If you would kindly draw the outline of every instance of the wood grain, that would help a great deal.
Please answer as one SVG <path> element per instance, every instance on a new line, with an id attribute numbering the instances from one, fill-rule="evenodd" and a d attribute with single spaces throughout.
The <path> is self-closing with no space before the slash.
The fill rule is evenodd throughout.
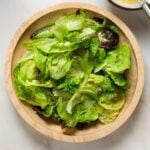
<path id="1" fill-rule="evenodd" d="M 10 95 L 11 100 L 17 111 L 26 122 L 32 127 L 41 133 L 51 138 L 63 141 L 72 142 L 77 143 L 90 141 L 102 138 L 110 134 L 120 127 L 123 123 L 124 124 L 131 115 L 135 109 L 139 101 L 142 92 L 144 81 L 144 70 L 143 61 L 141 53 L 140 48 L 134 36 L 127 26 L 118 18 L 110 12 L 103 9 L 90 4 L 82 3 L 63 3 L 57 5 L 46 8 L 38 12 L 32 16 L 20 26 L 20 27 L 16 32 L 10 43 L 9 50 L 6 62 L 5 71 L 5 77 L 8 94 Z M 107 125 L 101 125 L 100 123 L 96 124 L 91 127 L 84 130 L 78 130 L 71 136 L 63 134 L 60 125 L 50 122 L 49 123 L 40 118 L 31 107 L 19 101 L 16 95 L 13 83 L 13 79 L 12 72 L 14 66 L 18 60 L 19 60 L 26 50 L 22 45 L 25 40 L 29 39 L 31 33 L 40 27 L 49 22 L 53 22 L 61 16 L 68 14 L 74 13 L 78 8 L 84 9 L 89 17 L 95 16 L 100 17 L 104 16 L 113 21 L 120 28 L 122 32 L 121 37 L 121 43 L 128 43 L 132 50 L 132 56 L 131 60 L 132 64 L 131 68 L 128 72 L 128 80 L 130 84 L 130 87 L 126 94 L 126 103 L 118 118 L 112 123 Z"/>

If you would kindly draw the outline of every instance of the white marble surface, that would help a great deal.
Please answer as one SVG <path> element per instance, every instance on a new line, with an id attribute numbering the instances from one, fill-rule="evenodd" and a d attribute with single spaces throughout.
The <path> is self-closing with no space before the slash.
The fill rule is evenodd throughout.
<path id="1" fill-rule="evenodd" d="M 142 97 L 140 103 L 137 108 L 135 112 L 125 125 L 108 137 L 90 143 L 78 144 L 65 143 L 46 138 L 35 131 L 28 126 L 20 117 L 16 112 L 10 101 L 5 89 L 4 76 L 4 65 L 8 44 L 12 36 L 15 31 L 24 20 L 34 12 L 50 4 L 67 1 L 68 0 L 0 0 L 0 150 L 71 150 L 99 150 L 97 149 L 106 150 L 145 150 L 150 150 L 150 99 L 149 101 L 150 95 L 150 36 L 150 21 L 145 15 L 143 11 L 132 12 L 121 10 L 111 5 L 105 0 L 84 0 L 84 2 L 89 2 L 108 9 L 113 12 L 125 22 L 131 29 L 137 38 L 142 49 L 145 63 L 145 85 Z M 80 0 L 73 0 L 78 1 Z"/>

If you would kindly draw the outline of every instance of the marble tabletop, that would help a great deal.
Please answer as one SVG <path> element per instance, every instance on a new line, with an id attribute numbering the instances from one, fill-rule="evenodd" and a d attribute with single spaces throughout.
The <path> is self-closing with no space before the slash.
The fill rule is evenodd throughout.
<path id="1" fill-rule="evenodd" d="M 144 89 L 141 100 L 136 110 L 129 120 L 118 130 L 111 135 L 103 139 L 88 143 L 78 144 L 74 144 L 61 142 L 46 138 L 29 127 L 16 112 L 10 101 L 10 100 L 6 92 L 4 78 L 4 66 L 8 45 L 11 38 L 14 33 L 21 23 L 29 16 L 33 13 L 46 6 L 52 4 L 66 1 L 68 0 L 0 0 L 0 150 L 71 150 L 109 150 L 146 150 L 150 150 L 150 137 L 149 139 L 150 130 L 150 78 L 149 80 L 150 74 L 150 21 L 142 10 L 140 11 L 128 11 L 122 10 L 113 6 L 106 1 L 108 0 L 84 0 L 86 2 L 92 3 L 105 8 L 111 11 L 119 17 L 128 25 L 135 35 L 140 45 L 142 50 L 145 63 L 145 84 Z M 74 1 L 83 1 L 83 0 L 70 0 L 71 2 Z"/>

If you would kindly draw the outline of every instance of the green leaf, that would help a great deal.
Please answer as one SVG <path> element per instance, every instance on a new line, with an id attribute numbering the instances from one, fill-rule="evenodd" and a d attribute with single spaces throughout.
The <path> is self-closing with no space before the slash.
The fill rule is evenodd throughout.
<path id="1" fill-rule="evenodd" d="M 36 73 L 37 69 L 36 71 L 36 65 L 34 61 L 33 60 L 29 60 L 27 61 L 22 62 L 24 63 L 20 63 L 18 67 L 19 67 L 20 77 L 21 78 L 24 80 L 32 80 L 36 78 Z"/>
<path id="2" fill-rule="evenodd" d="M 44 66 L 46 66 L 46 62 L 48 57 L 42 53 L 42 52 L 37 49 L 35 50 L 34 51 L 34 58 L 33 59 L 35 63 L 37 68 L 44 74 L 45 72 L 46 67 Z"/>
<path id="3" fill-rule="evenodd" d="M 84 101 L 84 102 L 77 105 L 75 107 L 73 111 L 73 116 L 77 121 L 79 123 L 89 123 L 89 122 L 97 120 L 99 116 L 99 110 L 98 108 L 99 106 L 92 102 L 94 101 L 88 99 Z"/>
<path id="4" fill-rule="evenodd" d="M 111 99 L 106 100 L 106 98 L 104 102 L 104 94 L 106 94 L 106 93 L 103 94 L 103 98 L 100 98 L 99 103 L 100 106 L 107 110 L 118 110 L 122 109 L 123 106 L 125 102 L 125 95 L 121 92 L 119 92 L 117 91 L 116 95 L 112 96 L 112 95 L 107 96 L 109 95 L 107 94 L 106 97 Z"/>
<path id="5" fill-rule="evenodd" d="M 56 25 L 59 25 L 57 24 L 65 26 L 69 32 L 70 31 L 81 30 L 82 29 L 84 24 L 85 18 L 81 13 L 81 15 L 77 15 L 73 14 L 72 15 L 64 16 L 59 19 L 56 21 Z"/>
<path id="6" fill-rule="evenodd" d="M 103 28 L 103 24 L 99 24 L 99 23 L 91 19 L 87 18 L 85 21 L 85 22 L 84 26 L 87 27 L 89 27 L 95 30 L 96 31 L 98 31 L 102 29 Z"/>
<path id="7" fill-rule="evenodd" d="M 112 22 L 106 18 L 105 17 L 103 24 L 104 29 L 105 27 L 110 29 L 114 32 L 117 33 L 119 33 L 120 29 Z"/>
<path id="8" fill-rule="evenodd" d="M 89 75 L 92 71 L 94 67 L 95 63 L 95 62 L 92 56 L 91 56 L 89 51 L 83 51 L 81 52 L 80 50 L 80 56 L 78 57 L 78 61 L 80 66 L 86 75 Z"/>
<path id="9" fill-rule="evenodd" d="M 117 110 L 112 111 L 110 110 L 103 110 L 103 111 L 99 116 L 100 123 L 101 122 L 104 124 L 108 124 L 114 121 L 118 116 L 120 112 Z"/>
<path id="10" fill-rule="evenodd" d="M 43 53 L 50 53 L 50 52 L 53 47 L 53 46 L 57 45 L 58 41 L 57 43 L 56 39 L 50 38 L 42 38 L 38 39 L 30 40 L 24 43 L 24 45 L 28 50 L 32 50 L 33 51 L 37 49 L 41 50 Z"/>
<path id="11" fill-rule="evenodd" d="M 81 67 L 85 74 L 84 78 L 78 89 L 72 96 L 69 100 L 67 106 L 67 112 L 71 114 L 72 113 L 72 109 L 77 103 L 75 101 L 76 97 L 78 97 L 78 94 L 79 96 L 81 90 L 85 85 L 87 83 L 88 77 L 93 69 L 94 65 L 92 60 L 90 56 L 88 51 L 86 51 L 86 52 L 83 57 L 84 58 L 79 57 L 78 60 Z"/>
<path id="12" fill-rule="evenodd" d="M 104 91 L 114 91 L 114 89 L 115 89 L 113 84 L 110 79 L 106 76 L 98 75 L 94 74 L 90 74 L 89 79 L 88 77 L 88 82 L 92 84 L 94 84 L 98 86 Z"/>
<path id="13" fill-rule="evenodd" d="M 66 101 L 62 101 L 61 97 L 60 99 L 59 97 L 57 104 L 57 111 L 60 118 L 65 122 L 66 126 L 71 127 L 75 127 L 77 123 L 77 122 L 72 115 L 72 114 L 67 113 L 66 109 L 66 105 L 67 105 Z"/>
<path id="14" fill-rule="evenodd" d="M 21 83 L 17 80 L 15 80 L 15 86 L 17 94 L 20 100 L 24 101 L 25 102 L 34 106 L 39 106 L 43 109 L 50 103 L 51 99 L 50 94 L 49 96 L 49 92 L 48 90 L 41 87 L 33 86 L 26 86 Z"/>
<path id="15" fill-rule="evenodd" d="M 41 38 L 43 39 L 38 39 L 30 40 L 24 43 L 24 45 L 28 50 L 32 50 L 33 51 L 38 49 L 39 50 L 46 54 L 59 53 L 70 52 L 75 50 L 79 48 L 79 47 L 76 43 L 72 42 L 72 43 L 68 41 L 61 42 L 55 39 L 51 39 Z"/>
<path id="16" fill-rule="evenodd" d="M 109 52 L 108 53 L 106 58 L 103 63 L 102 63 L 98 66 L 96 67 L 94 71 L 95 73 L 101 70 L 105 70 L 107 73 L 107 71 L 117 73 L 122 73 L 126 70 L 130 68 L 131 64 L 130 63 L 130 50 L 129 46 L 125 45 L 120 45 L 116 50 Z"/>
<path id="17" fill-rule="evenodd" d="M 100 94 L 99 102 L 102 103 L 108 101 L 112 99 L 116 96 L 116 93 L 114 92 L 110 92 L 106 91 L 108 92 L 102 92 L 101 96 Z"/>
<path id="18" fill-rule="evenodd" d="M 54 36 L 52 30 L 54 25 L 53 24 L 50 24 L 46 25 L 43 27 L 35 31 L 31 36 L 32 39 L 45 38 L 49 38 Z"/>
<path id="19" fill-rule="evenodd" d="M 91 41 L 90 45 L 90 49 L 92 53 L 93 56 L 95 56 L 99 48 L 99 42 L 98 38 L 93 38 Z"/>
<path id="20" fill-rule="evenodd" d="M 15 86 L 17 94 L 20 99 L 21 100 L 26 102 L 30 104 L 35 106 L 39 106 L 43 109 L 48 105 L 51 99 L 51 97 L 48 89 L 46 88 L 50 88 L 53 86 L 51 80 L 44 81 L 43 79 L 41 80 L 37 80 L 36 77 L 37 73 L 37 69 L 34 61 L 28 56 L 29 57 L 24 57 L 16 66 L 13 72 L 15 80 Z"/>
<path id="21" fill-rule="evenodd" d="M 31 86 L 44 87 L 49 88 L 53 87 L 52 81 L 50 80 L 41 79 L 43 78 L 40 73 L 36 67 L 36 65 L 34 61 L 30 59 L 28 60 L 23 60 L 18 63 L 15 67 L 13 72 L 15 79 L 15 80 L 19 81 L 19 83 L 23 84 L 25 86 Z"/>
<path id="22" fill-rule="evenodd" d="M 97 51 L 96 55 L 95 58 L 96 56 L 97 65 L 96 66 L 100 65 L 99 64 L 103 62 L 106 57 L 106 52 L 104 48 L 98 48 Z"/>
<path id="23" fill-rule="evenodd" d="M 88 38 L 93 36 L 96 32 L 95 30 L 89 27 L 85 28 L 82 30 L 82 33 L 81 31 L 78 38 L 83 40 L 84 39 L 88 39 Z"/>
<path id="24" fill-rule="evenodd" d="M 88 48 L 90 47 L 91 39 L 92 38 L 95 36 L 96 32 L 96 31 L 91 28 L 87 28 L 89 27 L 82 29 L 81 31 L 77 31 L 71 32 L 67 34 L 66 39 L 72 43 L 77 49 L 79 48 L 83 49 L 81 48 Z"/>
<path id="25" fill-rule="evenodd" d="M 72 65 L 69 71 L 66 75 L 66 77 L 63 81 L 63 83 L 59 84 L 60 85 L 56 88 L 61 89 L 62 89 L 67 92 L 73 93 L 78 89 L 80 84 L 83 80 L 84 76 L 84 72 L 80 66 L 78 62 L 78 59 L 77 58 L 73 60 Z"/>
<path id="26" fill-rule="evenodd" d="M 87 83 L 86 85 L 85 83 L 85 87 L 84 85 L 80 90 L 80 94 L 89 96 L 90 98 L 94 100 L 98 99 L 99 94 L 100 96 L 101 91 L 102 90 L 98 87 L 92 84 Z"/>
<path id="27" fill-rule="evenodd" d="M 122 75 L 116 73 L 108 72 L 107 72 L 111 79 L 113 80 L 114 84 L 115 84 L 123 89 L 127 89 L 128 87 L 128 83 L 127 82 Z"/>
<path id="28" fill-rule="evenodd" d="M 84 101 L 81 103 L 76 105 L 73 110 L 73 113 L 71 114 L 68 113 L 65 108 L 66 108 L 66 101 L 62 101 L 62 99 L 60 99 L 58 100 L 58 104 L 57 111 L 61 119 L 65 121 L 66 125 L 66 126 L 70 127 L 74 127 L 78 124 L 76 123 L 89 123 L 89 122 L 97 120 L 99 116 L 99 106 L 94 103 L 96 102 L 94 102 L 88 98 L 89 97 L 84 96 Z"/>
<path id="29" fill-rule="evenodd" d="M 50 117 L 54 114 L 52 113 L 55 113 L 56 109 L 55 111 L 56 105 L 56 103 L 55 102 L 51 102 L 41 113 L 46 117 Z"/>
<path id="30" fill-rule="evenodd" d="M 46 67 L 47 67 L 48 72 L 51 78 L 55 79 L 56 80 L 63 78 L 67 73 L 70 69 L 72 62 L 70 59 L 70 58 L 69 54 L 60 55 L 56 54 L 52 54 L 54 55 L 49 56 Z"/>
<path id="31" fill-rule="evenodd" d="M 66 36 L 68 35 L 68 31 L 66 26 L 62 24 L 58 24 L 54 26 L 53 29 L 53 33 L 56 38 L 58 41 L 62 41 L 65 40 Z"/>
<path id="32" fill-rule="evenodd" d="M 85 76 L 84 80 L 83 81 L 78 89 L 72 96 L 68 101 L 66 109 L 69 114 L 72 114 L 72 110 L 75 105 L 81 102 L 80 100 L 82 99 L 77 99 L 79 100 L 75 99 L 80 96 L 81 90 L 83 88 L 87 81 L 88 77 L 89 76 Z"/>
<path id="33" fill-rule="evenodd" d="M 54 96 L 54 97 L 59 98 L 60 97 L 64 100 L 70 99 L 72 96 L 73 95 L 69 92 L 66 92 L 66 91 L 59 89 L 61 90 L 57 89 L 54 89 L 54 87 L 52 92 Z"/>

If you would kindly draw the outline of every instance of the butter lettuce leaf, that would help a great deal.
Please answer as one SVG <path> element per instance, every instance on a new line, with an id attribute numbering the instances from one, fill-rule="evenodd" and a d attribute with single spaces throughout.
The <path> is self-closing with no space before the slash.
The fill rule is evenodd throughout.
<path id="1" fill-rule="evenodd" d="M 131 55 L 130 53 L 130 49 L 128 45 L 121 45 L 113 51 L 108 52 L 107 55 L 107 56 L 103 62 L 104 63 L 102 63 L 95 68 L 95 73 L 101 70 L 105 70 L 107 73 L 107 71 L 117 73 L 122 73 L 126 70 L 130 68 L 131 64 L 130 59 Z"/>
<path id="2" fill-rule="evenodd" d="M 70 31 L 81 30 L 83 27 L 85 20 L 85 19 L 84 15 L 80 14 L 79 15 L 71 14 L 73 15 L 64 16 L 58 19 L 55 23 L 57 25 L 62 25 L 66 27 L 68 31 Z"/>
<path id="3" fill-rule="evenodd" d="M 71 55 L 67 54 L 62 55 L 54 54 L 50 56 L 49 56 L 46 66 L 48 74 L 49 72 L 50 77 L 56 80 L 63 78 L 68 72 L 70 69 L 72 62 L 71 58 L 70 60 L 70 56 Z"/>
<path id="4" fill-rule="evenodd" d="M 75 127 L 77 123 L 77 121 L 73 116 L 73 115 L 68 113 L 66 110 L 67 101 L 63 101 L 61 97 L 58 99 L 57 106 L 57 112 L 61 120 L 63 120 L 65 122 L 66 126 L 71 127 Z"/>
<path id="5" fill-rule="evenodd" d="M 83 100 L 85 101 L 77 105 L 76 106 L 73 111 L 74 117 L 77 121 L 79 123 L 90 123 L 92 121 L 96 121 L 98 119 L 100 111 L 99 113 L 99 107 L 94 101 L 89 99 L 88 97 L 86 100 Z"/>
<path id="6" fill-rule="evenodd" d="M 85 51 L 87 52 L 84 54 L 83 58 L 79 57 L 78 60 L 81 67 L 84 72 L 85 75 L 83 80 L 78 89 L 78 91 L 76 91 L 73 95 L 68 101 L 67 107 L 66 108 L 68 113 L 72 113 L 72 108 L 77 104 L 76 101 L 76 96 L 77 98 L 80 93 L 80 91 L 85 85 L 87 83 L 88 77 L 93 69 L 94 67 L 94 62 L 91 57 L 89 51 Z"/>
<path id="7" fill-rule="evenodd" d="M 114 84 L 115 84 L 121 88 L 123 89 L 127 89 L 128 87 L 128 83 L 122 75 L 116 73 L 108 72 L 107 72 L 111 79 L 113 80 Z"/>
<path id="8" fill-rule="evenodd" d="M 57 111 L 61 119 L 64 120 L 67 127 L 74 127 L 79 123 L 88 123 L 92 121 L 96 121 L 99 117 L 99 106 L 94 102 L 88 98 L 89 97 L 84 96 L 84 101 L 82 103 L 78 103 L 74 108 L 72 111 L 74 112 L 71 114 L 66 111 L 66 109 L 65 109 L 67 104 L 66 101 L 62 101 L 62 99 L 60 99 L 58 100 L 58 104 Z"/>
<path id="9" fill-rule="evenodd" d="M 48 105 L 51 100 L 51 98 L 50 93 L 48 89 L 53 87 L 51 80 L 46 80 L 42 78 L 39 76 L 39 72 L 34 61 L 33 60 L 33 56 L 31 53 L 27 53 L 25 57 L 23 57 L 23 59 L 18 62 L 14 69 L 13 73 L 15 82 L 15 86 L 18 97 L 23 101 L 24 101 L 34 106 L 39 106 L 43 109 Z M 38 74 L 38 78 L 37 76 Z"/>
<path id="10" fill-rule="evenodd" d="M 54 36 L 52 30 L 54 25 L 51 23 L 52 24 L 48 24 L 41 28 L 35 31 L 31 36 L 32 39 L 45 38 L 55 37 Z"/>
<path id="11" fill-rule="evenodd" d="M 20 83 L 26 86 L 36 86 L 49 88 L 53 87 L 52 82 L 50 79 L 44 80 L 46 79 L 43 79 L 38 70 L 36 67 L 36 65 L 34 61 L 32 60 L 23 60 L 21 63 L 21 61 L 18 63 L 14 69 L 13 75 L 14 73 L 15 80 L 19 81 Z"/>
<path id="12" fill-rule="evenodd" d="M 59 42 L 57 39 L 53 38 L 42 38 L 38 39 L 30 40 L 24 43 L 24 45 L 28 50 L 32 50 L 33 51 L 37 49 L 43 52 L 44 53 L 48 54 L 55 53 L 59 53 L 70 52 L 76 50 L 79 46 L 75 44 L 68 41 L 63 42 Z"/>
<path id="13" fill-rule="evenodd" d="M 36 49 L 34 51 L 34 55 L 33 59 L 37 68 L 41 71 L 44 76 L 45 72 L 46 66 L 45 68 L 48 56 L 41 52 L 40 50 Z"/>
<path id="14" fill-rule="evenodd" d="M 47 105 L 45 109 L 40 112 L 46 117 L 51 117 L 55 112 L 56 114 L 56 102 L 53 101 Z"/>
<path id="15" fill-rule="evenodd" d="M 85 75 L 84 71 L 81 67 L 78 61 L 78 58 L 75 58 L 72 63 L 71 67 L 68 73 L 67 73 L 63 83 L 59 84 L 57 88 L 60 89 L 61 89 L 67 92 L 73 93 L 78 89 L 80 84 L 83 80 Z"/>
<path id="16" fill-rule="evenodd" d="M 90 45 L 90 49 L 92 53 L 93 56 L 95 56 L 99 48 L 99 42 L 98 38 L 93 38 L 91 41 Z"/>
<path id="17" fill-rule="evenodd" d="M 42 109 L 43 109 L 50 103 L 51 99 L 51 97 L 48 89 L 45 89 L 41 87 L 37 86 L 33 86 L 33 85 L 28 86 L 24 85 L 21 81 L 20 83 L 19 80 L 15 80 L 15 86 L 17 94 L 20 100 L 25 102 L 34 106 L 40 106 L 41 108 Z"/>
<path id="18" fill-rule="evenodd" d="M 113 94 L 115 95 L 110 95 L 110 92 L 109 94 L 107 93 L 103 93 L 103 95 L 102 95 L 103 97 L 100 97 L 98 104 L 102 107 L 107 110 L 118 110 L 122 109 L 123 106 L 125 102 L 125 97 L 124 93 L 119 91 L 120 92 L 116 91 L 117 92 Z"/>
<path id="19" fill-rule="evenodd" d="M 90 74 L 89 79 L 88 77 L 88 82 L 91 83 L 92 83 L 98 86 L 103 90 L 101 91 L 114 91 L 115 88 L 111 80 L 106 76 L 98 75 L 94 74 Z"/>
<path id="20" fill-rule="evenodd" d="M 106 124 L 108 124 L 114 121 L 118 116 L 120 112 L 117 110 L 113 111 L 107 110 L 104 109 L 100 115 L 99 114 L 99 119 L 101 123 Z"/>

